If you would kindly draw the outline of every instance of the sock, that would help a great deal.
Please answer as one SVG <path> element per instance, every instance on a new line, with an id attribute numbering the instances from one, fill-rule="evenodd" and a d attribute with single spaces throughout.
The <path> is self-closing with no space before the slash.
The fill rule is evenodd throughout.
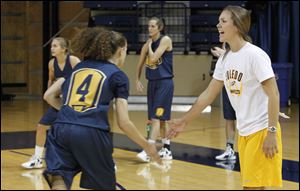
<path id="1" fill-rule="evenodd" d="M 40 157 L 38 158 L 42 158 L 44 147 L 41 147 L 36 145 L 35 148 L 35 156 Z"/>
<path id="2" fill-rule="evenodd" d="M 232 148 L 231 149 L 235 150 L 234 149 L 234 144 L 232 143 L 227 142 L 227 148 L 228 146 Z"/>
<path id="3" fill-rule="evenodd" d="M 169 151 L 170 149 L 170 139 L 163 138 L 162 141 L 163 145 L 164 143 L 163 147 L 168 149 Z"/>
<path id="4" fill-rule="evenodd" d="M 148 139 L 148 142 L 152 144 L 155 144 L 156 141 L 151 139 Z"/>

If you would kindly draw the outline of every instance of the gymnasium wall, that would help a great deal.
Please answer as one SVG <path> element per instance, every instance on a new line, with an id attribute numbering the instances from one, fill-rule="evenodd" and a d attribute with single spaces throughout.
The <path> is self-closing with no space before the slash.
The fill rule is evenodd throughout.
<path id="1" fill-rule="evenodd" d="M 43 3 L 40 1 L 5 1 L 1 1 L 1 85 L 4 85 L 3 92 L 6 93 L 23 94 L 33 96 L 42 96 L 43 92 L 43 76 L 49 73 L 43 74 L 43 67 L 47 67 L 48 63 L 43 63 L 43 28 Z M 174 55 L 174 70 L 175 96 L 198 96 L 207 86 L 211 78 L 209 75 L 212 57 L 208 55 Z M 72 2 L 61 1 L 59 4 L 59 29 L 61 29 L 80 12 L 83 8 L 82 2 L 70 1 Z M 144 70 L 143 69 L 142 80 L 145 87 L 145 91 L 142 93 L 137 92 L 135 88 L 135 76 L 136 66 L 138 62 L 139 55 L 128 55 L 126 61 L 125 67 L 123 69 L 129 77 L 131 86 L 130 91 L 131 95 L 146 95 L 146 91 L 147 84 L 145 78 Z M 75 28 L 82 28 L 88 26 L 89 10 L 87 10 L 74 22 L 66 27 L 60 35 L 68 39 L 72 38 L 75 32 Z"/>

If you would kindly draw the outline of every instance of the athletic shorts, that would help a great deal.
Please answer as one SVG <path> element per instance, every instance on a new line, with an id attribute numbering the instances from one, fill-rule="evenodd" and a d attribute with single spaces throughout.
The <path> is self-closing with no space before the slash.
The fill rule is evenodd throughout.
<path id="1" fill-rule="evenodd" d="M 266 157 L 263 151 L 263 146 L 264 140 L 269 130 L 264 129 L 248 136 L 238 136 L 238 147 L 240 163 L 241 175 L 242 183 L 243 187 L 282 187 L 282 149 L 281 130 L 279 122 L 277 128 L 277 135 L 278 151 L 272 159 Z"/>
<path id="2" fill-rule="evenodd" d="M 174 88 L 174 84 L 172 79 L 170 78 L 171 79 L 154 80 L 148 81 L 147 99 L 148 105 L 148 118 L 149 120 L 153 119 L 157 119 L 167 121 L 165 120 L 170 120 L 171 114 L 171 109 L 173 97 Z"/>
<path id="3" fill-rule="evenodd" d="M 62 176 L 66 185 L 70 189 L 75 175 L 81 171 L 81 175 L 80 186 L 87 189 L 116 190 L 116 182 L 114 164 L 112 156 L 113 146 L 111 134 L 107 131 L 105 131 L 95 128 L 69 124 L 55 123 L 49 131 L 47 139 L 48 145 L 45 158 L 47 167 L 44 173 L 44 175 L 48 183 L 49 175 L 58 175 Z"/>
<path id="4" fill-rule="evenodd" d="M 59 110 L 57 110 L 52 107 L 51 106 L 43 116 L 39 122 L 39 124 L 45 125 L 47 126 L 51 126 L 53 124 L 57 117 L 58 111 Z"/>

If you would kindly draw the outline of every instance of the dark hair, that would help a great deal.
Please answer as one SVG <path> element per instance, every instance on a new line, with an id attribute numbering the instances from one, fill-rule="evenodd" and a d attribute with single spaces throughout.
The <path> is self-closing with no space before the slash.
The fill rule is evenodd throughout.
<path id="1" fill-rule="evenodd" d="M 120 33 L 113 31 L 108 30 L 104 28 L 98 27 L 94 27 L 92 28 L 87 28 L 82 30 L 73 38 L 72 42 L 72 46 L 75 52 L 79 52 L 83 54 L 85 58 L 100 60 L 107 60 L 111 58 L 116 52 L 119 47 L 125 47 L 127 42 L 125 37 Z"/>
<path id="2" fill-rule="evenodd" d="M 154 20 L 155 20 L 159 30 L 162 34 L 165 34 L 165 20 L 163 18 L 153 17 L 149 19 L 149 21 Z"/>

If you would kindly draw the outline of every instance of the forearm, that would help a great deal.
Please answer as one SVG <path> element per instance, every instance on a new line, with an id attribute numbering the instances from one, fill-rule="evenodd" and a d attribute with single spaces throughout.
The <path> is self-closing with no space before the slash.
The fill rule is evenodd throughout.
<path id="1" fill-rule="evenodd" d="M 52 85 L 48 88 L 46 92 L 45 92 L 43 97 L 45 101 L 53 107 L 57 109 L 59 111 L 62 106 L 62 99 L 60 97 L 61 91 L 61 87 L 65 80 L 64 78 L 60 78 Z"/>
<path id="2" fill-rule="evenodd" d="M 63 104 L 62 103 L 62 99 L 59 97 L 48 97 L 50 98 L 46 99 L 47 103 L 53 107 L 58 110 L 60 110 Z"/>
<path id="3" fill-rule="evenodd" d="M 278 121 L 279 115 L 279 95 L 277 94 L 273 94 L 273 95 L 269 97 L 268 102 L 268 113 L 269 123 L 268 121 L 269 127 L 271 126 L 275 126 L 276 127 Z"/>
<path id="4" fill-rule="evenodd" d="M 139 81 L 141 77 L 142 69 L 143 66 L 145 61 L 145 58 L 141 58 L 136 69 L 136 80 Z"/>
<path id="5" fill-rule="evenodd" d="M 147 145 L 148 144 L 147 141 L 141 134 L 134 125 L 131 121 L 126 121 L 128 122 L 123 122 L 122 125 L 119 124 L 120 127 L 129 138 L 137 144 L 141 146 L 143 148 L 145 148 Z"/>
<path id="6" fill-rule="evenodd" d="M 47 87 L 48 88 L 50 88 L 54 81 L 50 80 L 48 80 Z"/>
<path id="7" fill-rule="evenodd" d="M 197 99 L 195 103 L 193 105 L 191 109 L 182 117 L 184 121 L 188 123 L 197 117 L 198 117 L 201 112 L 209 105 L 213 102 L 214 98 L 212 98 L 209 96 L 207 91 L 204 91 Z"/>
<path id="8" fill-rule="evenodd" d="M 127 100 L 126 100 L 122 98 L 118 98 L 117 97 L 116 102 L 117 121 L 119 127 L 122 129 L 129 138 L 139 145 L 144 148 L 147 146 L 147 142 L 146 140 L 140 133 L 135 126 L 131 121 L 128 114 L 128 107 Z"/>

